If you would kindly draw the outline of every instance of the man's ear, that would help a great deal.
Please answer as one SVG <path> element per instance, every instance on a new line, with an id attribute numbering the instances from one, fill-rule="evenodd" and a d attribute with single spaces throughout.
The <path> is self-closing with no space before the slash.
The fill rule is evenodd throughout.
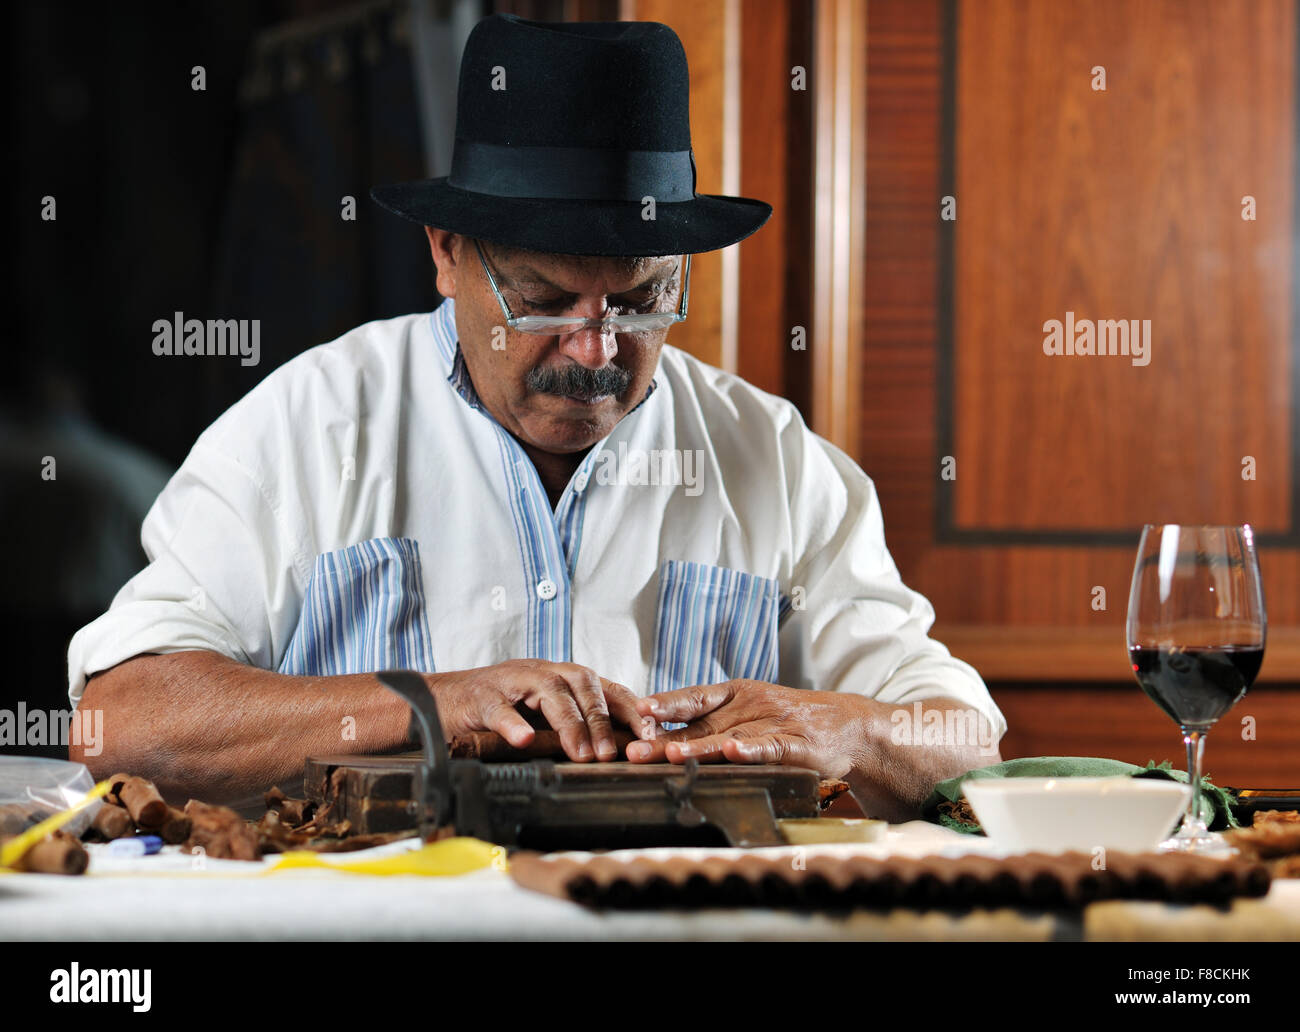
<path id="1" fill-rule="evenodd" d="M 456 298 L 457 274 L 460 268 L 458 259 L 464 252 L 463 244 L 467 241 L 464 237 L 449 231 L 429 226 L 425 226 L 432 257 L 436 267 L 435 287 L 444 298 Z"/>

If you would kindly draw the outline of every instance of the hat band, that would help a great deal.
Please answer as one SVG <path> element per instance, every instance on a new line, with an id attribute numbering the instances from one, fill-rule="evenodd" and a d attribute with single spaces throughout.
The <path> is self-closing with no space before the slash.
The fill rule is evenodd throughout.
<path id="1" fill-rule="evenodd" d="M 460 189 L 497 196 L 542 199 L 640 202 L 646 197 L 653 197 L 657 203 L 694 200 L 695 175 L 692 151 L 635 151 L 588 148 L 496 145 L 456 139 L 448 183 Z"/>

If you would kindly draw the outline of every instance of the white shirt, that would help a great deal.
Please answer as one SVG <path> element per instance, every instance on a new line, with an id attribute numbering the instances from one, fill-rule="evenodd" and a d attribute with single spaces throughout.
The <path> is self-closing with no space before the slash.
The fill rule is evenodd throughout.
<path id="1" fill-rule="evenodd" d="M 947 695 L 987 716 L 1000 736 L 1006 724 L 977 673 L 927 636 L 934 614 L 929 602 L 903 584 L 885 545 L 880 507 L 871 481 L 847 455 L 810 431 L 791 404 L 665 345 L 651 392 L 584 460 L 553 511 L 535 469 L 518 444 L 478 403 L 456 343 L 453 300 L 433 312 L 366 324 L 278 368 L 204 432 L 145 518 L 141 539 L 151 563 L 125 585 L 107 612 L 75 635 L 69 651 L 70 696 L 75 706 L 88 676 L 138 654 L 208 649 L 253 666 L 289 673 L 342 674 L 398 667 L 451 672 L 526 657 L 581 663 L 641 694 L 746 676 L 794 687 L 855 692 L 894 704 Z"/>

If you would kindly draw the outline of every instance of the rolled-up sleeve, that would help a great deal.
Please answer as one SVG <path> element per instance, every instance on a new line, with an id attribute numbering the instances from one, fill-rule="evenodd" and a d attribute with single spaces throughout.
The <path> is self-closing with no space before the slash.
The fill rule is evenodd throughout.
<path id="1" fill-rule="evenodd" d="M 928 636 L 936 614 L 927 598 L 905 586 L 886 547 L 881 509 L 873 483 L 848 456 L 802 427 L 792 460 L 790 527 L 793 557 L 789 610 L 780 632 L 782 683 L 817 689 L 856 692 L 887 703 L 902 704 L 945 696 L 972 708 L 989 720 L 998 738 L 1006 731 L 1006 722 L 978 673 L 968 664 L 952 656 L 944 645 Z"/>
<path id="2" fill-rule="evenodd" d="M 202 437 L 150 509 L 142 527 L 142 541 L 149 563 L 119 591 L 107 612 L 80 630 L 69 644 L 69 697 L 75 707 L 90 676 L 137 655 L 201 649 L 215 651 L 237 661 L 271 669 L 293 626 L 296 557 L 272 506 L 256 479 L 209 434 Z"/>

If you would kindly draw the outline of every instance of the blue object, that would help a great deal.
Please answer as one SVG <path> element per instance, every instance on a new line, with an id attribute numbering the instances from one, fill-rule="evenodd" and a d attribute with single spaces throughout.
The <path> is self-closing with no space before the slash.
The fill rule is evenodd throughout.
<path id="1" fill-rule="evenodd" d="M 161 851 L 163 844 L 161 837 L 150 835 L 144 835 L 117 839 L 110 842 L 107 850 L 110 855 L 129 857 L 155 854 Z"/>

